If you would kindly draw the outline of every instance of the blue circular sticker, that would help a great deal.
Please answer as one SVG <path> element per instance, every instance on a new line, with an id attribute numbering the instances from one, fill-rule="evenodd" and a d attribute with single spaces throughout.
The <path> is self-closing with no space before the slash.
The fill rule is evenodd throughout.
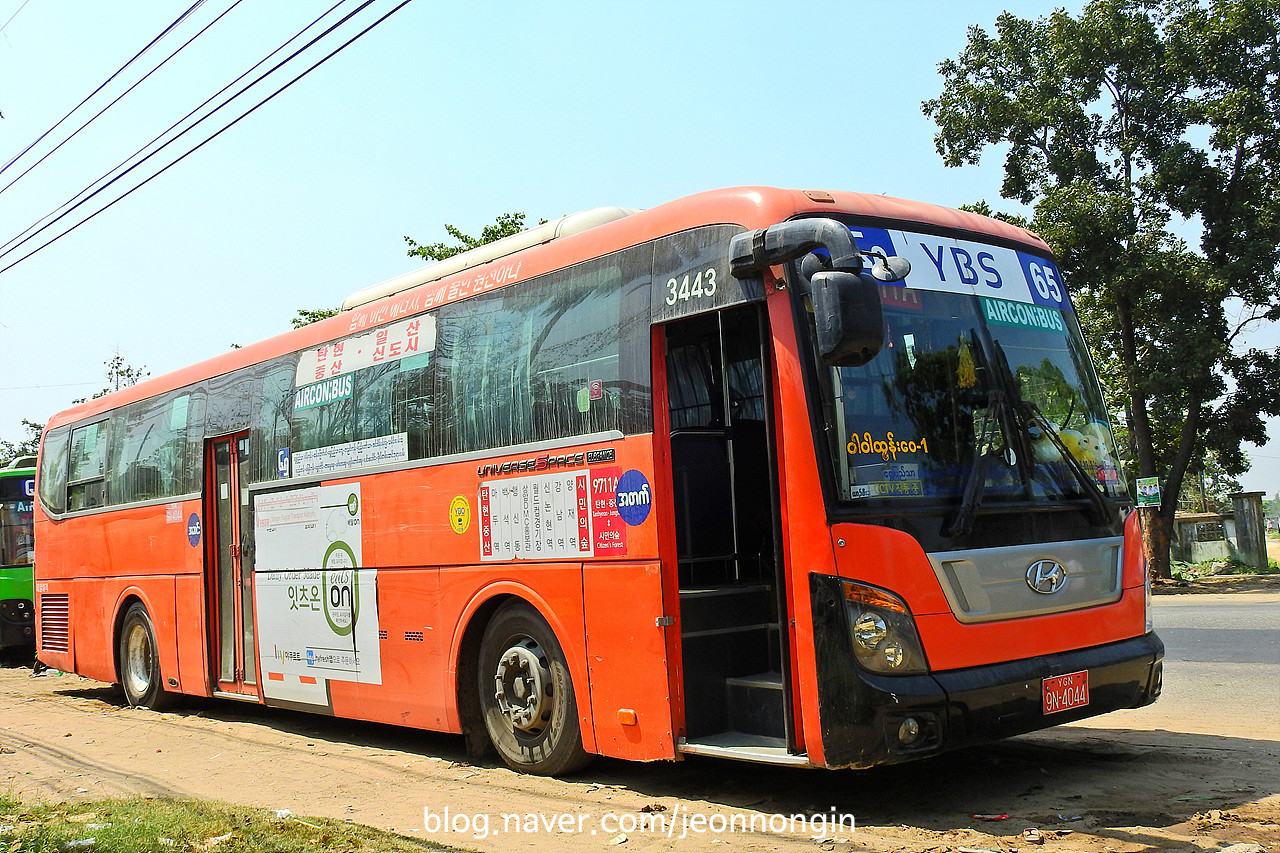
<path id="1" fill-rule="evenodd" d="M 201 520 L 198 514 L 192 512 L 187 522 L 187 534 L 190 545 L 194 547 L 200 543 L 202 532 L 202 527 Z"/>
<path id="2" fill-rule="evenodd" d="M 628 526 L 639 526 L 648 518 L 652 505 L 651 488 L 643 472 L 633 469 L 622 474 L 618 481 L 616 492 L 616 503 L 619 515 Z"/>

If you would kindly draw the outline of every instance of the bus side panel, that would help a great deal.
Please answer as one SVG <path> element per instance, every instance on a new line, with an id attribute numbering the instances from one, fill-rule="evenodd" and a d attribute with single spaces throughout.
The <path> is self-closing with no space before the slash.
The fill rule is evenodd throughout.
<path id="1" fill-rule="evenodd" d="M 37 605 L 41 613 L 41 623 L 37 628 L 40 659 L 51 667 L 91 677 L 97 677 L 82 669 L 86 660 L 102 657 L 95 651 L 101 644 L 99 606 L 85 607 L 86 599 L 97 580 L 85 580 L 99 576 L 109 566 L 107 540 L 102 514 L 96 514 L 60 520 L 49 519 L 38 509 L 35 527 L 36 541 Z M 64 607 L 67 615 L 66 636 L 62 631 L 62 626 L 51 620 L 47 626 L 44 621 L 44 608 L 61 611 Z M 113 663 L 106 671 L 96 667 L 95 672 L 105 673 L 104 680 L 110 683 L 116 681 Z M 64 644 L 68 647 L 66 652 L 52 650 L 49 645 L 60 646 Z M 111 626 L 107 625 L 107 645 L 111 643 Z M 106 660 L 113 661 L 108 651 Z"/>
<path id="2" fill-rule="evenodd" d="M 379 649 L 381 685 L 331 680 L 329 686 L 334 715 L 434 730 L 456 730 L 449 720 L 456 717 L 445 657 L 449 636 L 438 627 L 439 571 L 433 568 L 379 570 L 377 581 L 377 609 L 380 634 Z"/>
<path id="3" fill-rule="evenodd" d="M 207 696 L 211 695 L 211 681 L 209 677 L 208 642 L 203 575 L 198 574 L 176 576 L 174 582 L 177 669 L 168 677 L 177 677 L 180 684 L 176 687 L 165 686 L 177 692 Z"/>
<path id="4" fill-rule="evenodd" d="M 77 673 L 85 677 L 109 683 L 117 682 L 115 654 L 116 650 L 115 628 L 118 615 L 128 608 L 127 600 L 139 599 L 147 609 L 155 632 L 162 678 L 167 688 L 169 678 L 176 678 L 178 673 L 174 589 L 174 579 L 171 575 L 115 578 L 80 578 L 72 583 L 71 608 L 75 621 L 73 632 Z"/>
<path id="5" fill-rule="evenodd" d="M 39 541 L 41 578 L 73 578 L 70 604 L 76 673 L 110 683 L 116 681 L 114 629 L 130 594 L 137 595 L 147 607 L 156 635 L 164 684 L 179 674 L 174 582 L 175 574 L 202 571 L 200 542 L 191 543 L 183 510 L 169 514 L 165 506 L 151 505 L 43 522 Z"/>
<path id="6" fill-rule="evenodd" d="M 664 622 L 662 576 L 660 563 L 607 563 L 585 565 L 583 579 L 587 661 L 597 752 L 606 756 L 636 760 L 670 759 L 675 757 L 671 698 L 669 690 L 666 629 Z"/>
<path id="7" fill-rule="evenodd" d="M 577 702 L 584 748 L 590 752 L 596 751 L 594 730 L 591 715 L 591 697 L 586 659 L 583 599 L 582 565 L 578 563 L 555 563 L 545 564 L 518 562 L 493 565 L 451 567 L 440 571 L 440 625 L 456 626 L 449 648 L 450 683 L 451 731 L 462 731 L 457 709 L 456 690 L 477 690 L 475 683 L 456 683 L 466 675 L 455 671 L 461 648 L 463 633 L 482 606 L 496 597 L 509 596 L 526 601 L 538 611 L 551 627 L 565 654 Z"/>

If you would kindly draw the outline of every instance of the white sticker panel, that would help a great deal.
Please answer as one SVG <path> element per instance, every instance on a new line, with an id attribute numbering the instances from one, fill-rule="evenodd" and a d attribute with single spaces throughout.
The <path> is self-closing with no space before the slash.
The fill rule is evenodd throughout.
<path id="1" fill-rule="evenodd" d="M 427 314 L 401 321 L 301 352 L 294 382 L 299 387 L 344 375 L 366 368 L 434 351 L 436 337 L 436 323 L 434 315 Z"/>
<path id="2" fill-rule="evenodd" d="M 1069 300 L 1056 266 L 1051 261 L 1022 251 L 983 243 L 904 231 L 865 227 L 850 227 L 858 248 L 875 250 L 885 254 L 901 256 L 911 262 L 911 272 L 902 284 L 909 288 L 969 294 L 1070 310 Z"/>
<path id="3" fill-rule="evenodd" d="M 481 483 L 478 496 L 482 560 L 489 561 L 557 559 L 624 555 L 627 551 L 626 527 L 617 510 L 616 496 L 619 468 L 609 468 L 508 478 Z"/>
<path id="4" fill-rule="evenodd" d="M 325 702 L 325 680 L 381 684 L 380 650 L 375 569 L 362 569 L 362 513 L 359 483 L 339 486 L 319 486 L 255 495 L 253 507 L 255 542 L 254 596 L 258 628 L 257 637 L 264 695 L 281 700 Z"/>
<path id="5" fill-rule="evenodd" d="M 334 475 L 354 469 L 407 461 L 409 457 L 407 433 L 401 433 L 299 452 L 292 454 L 293 476 L 298 477 L 323 476 Z"/>

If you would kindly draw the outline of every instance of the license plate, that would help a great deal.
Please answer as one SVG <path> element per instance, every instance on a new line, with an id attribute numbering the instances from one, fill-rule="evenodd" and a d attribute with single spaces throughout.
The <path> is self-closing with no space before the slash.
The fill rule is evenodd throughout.
<path id="1" fill-rule="evenodd" d="M 1089 702 L 1088 670 L 1042 679 L 1043 711 L 1045 715 L 1086 706 Z"/>

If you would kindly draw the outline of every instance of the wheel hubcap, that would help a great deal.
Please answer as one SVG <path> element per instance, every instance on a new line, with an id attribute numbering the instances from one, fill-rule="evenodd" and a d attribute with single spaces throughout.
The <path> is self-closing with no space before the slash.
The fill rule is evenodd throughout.
<path id="1" fill-rule="evenodd" d="M 126 642 L 125 677 L 129 691 L 135 697 L 142 697 L 149 688 L 151 679 L 151 648 L 145 627 L 139 624 L 135 624 L 130 627 Z"/>
<path id="2" fill-rule="evenodd" d="M 544 728 L 543 717 L 549 699 L 550 685 L 549 672 L 545 667 L 545 656 L 536 642 L 528 637 L 511 647 L 501 656 L 495 672 L 496 699 L 500 710 L 517 730 L 533 734 L 540 732 Z"/>

